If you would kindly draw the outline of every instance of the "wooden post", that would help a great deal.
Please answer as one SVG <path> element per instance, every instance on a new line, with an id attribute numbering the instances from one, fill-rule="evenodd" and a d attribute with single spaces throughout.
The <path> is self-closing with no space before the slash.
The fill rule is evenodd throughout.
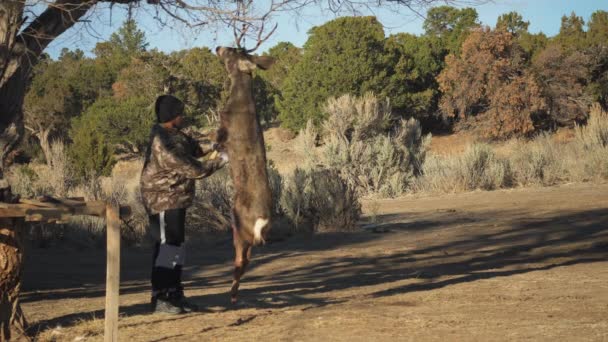
<path id="1" fill-rule="evenodd" d="M 104 338 L 105 342 L 118 342 L 119 295 L 120 273 L 120 227 L 119 208 L 111 204 L 107 204 L 106 209 L 107 239 L 107 264 L 106 287 L 105 322 L 105 329 Z"/>

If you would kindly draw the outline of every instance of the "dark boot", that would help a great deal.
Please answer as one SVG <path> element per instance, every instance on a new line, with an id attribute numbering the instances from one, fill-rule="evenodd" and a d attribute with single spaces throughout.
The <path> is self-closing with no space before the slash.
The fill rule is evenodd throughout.
<path id="1" fill-rule="evenodd" d="M 160 294 L 152 298 L 151 304 L 153 313 L 175 314 L 174 315 L 186 313 L 186 311 L 182 305 L 180 299 L 174 296 L 170 296 L 166 294 Z"/>
<path id="2" fill-rule="evenodd" d="M 173 295 L 177 301 L 181 304 L 181 306 L 186 313 L 195 312 L 199 309 L 197 305 L 189 301 L 185 296 L 183 290 L 179 290 L 181 291 L 176 291 Z"/>

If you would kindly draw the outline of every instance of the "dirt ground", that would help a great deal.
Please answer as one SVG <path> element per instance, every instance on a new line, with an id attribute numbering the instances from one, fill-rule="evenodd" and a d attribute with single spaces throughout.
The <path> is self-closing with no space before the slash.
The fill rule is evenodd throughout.
<path id="1" fill-rule="evenodd" d="M 242 286 L 241 303 L 231 307 L 228 294 L 231 266 L 231 245 L 228 238 L 204 246 L 189 246 L 187 275 L 188 296 L 203 308 L 201 312 L 179 316 L 152 315 L 147 312 L 150 255 L 144 250 L 123 251 L 120 335 L 120 341 L 372 341 L 608 341 L 608 185 L 583 184 L 549 188 L 470 193 L 435 197 L 411 197 L 367 203 L 379 225 L 354 233 L 295 237 L 254 250 L 254 260 Z M 75 341 L 103 339 L 104 253 L 99 250 L 61 250 L 54 248 L 28 250 L 23 298 L 24 309 L 40 340 Z"/>

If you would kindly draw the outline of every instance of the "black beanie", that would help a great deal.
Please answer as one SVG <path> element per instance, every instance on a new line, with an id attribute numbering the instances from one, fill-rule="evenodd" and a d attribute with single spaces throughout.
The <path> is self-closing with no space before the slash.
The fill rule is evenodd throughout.
<path id="1" fill-rule="evenodd" d="M 155 105 L 155 111 L 157 119 L 157 122 L 162 123 L 168 122 L 172 120 L 178 116 L 183 114 L 184 106 L 183 102 L 171 95 L 162 95 L 157 98 Z"/>

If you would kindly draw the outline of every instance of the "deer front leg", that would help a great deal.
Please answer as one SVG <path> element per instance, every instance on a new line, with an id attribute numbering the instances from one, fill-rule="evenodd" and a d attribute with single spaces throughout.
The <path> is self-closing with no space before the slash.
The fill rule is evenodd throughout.
<path id="1" fill-rule="evenodd" d="M 234 272 L 232 285 L 231 290 L 231 303 L 234 304 L 237 302 L 238 296 L 238 291 L 241 277 L 242 277 L 249 262 L 251 253 L 251 246 L 241 239 L 237 231 L 235 226 L 233 224 L 233 235 L 235 251 Z"/>

